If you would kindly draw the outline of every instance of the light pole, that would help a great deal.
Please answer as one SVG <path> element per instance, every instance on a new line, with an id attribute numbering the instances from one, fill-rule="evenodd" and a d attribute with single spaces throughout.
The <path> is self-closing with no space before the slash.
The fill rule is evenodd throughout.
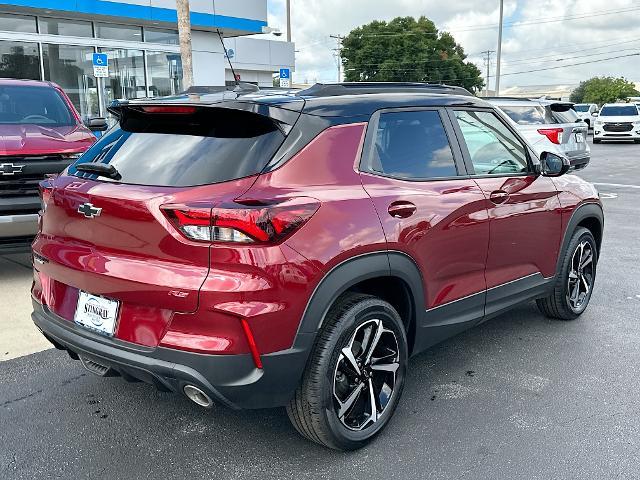
<path id="1" fill-rule="evenodd" d="M 502 44 L 503 24 L 504 0 L 500 0 L 500 18 L 498 38 L 497 57 L 496 76 L 495 91 L 495 95 L 498 96 L 500 95 L 500 85 L 501 63 L 501 54 Z"/>
<path id="2" fill-rule="evenodd" d="M 286 6 L 287 26 L 287 42 L 291 42 L 292 37 L 291 32 L 291 0 L 286 0 Z"/>

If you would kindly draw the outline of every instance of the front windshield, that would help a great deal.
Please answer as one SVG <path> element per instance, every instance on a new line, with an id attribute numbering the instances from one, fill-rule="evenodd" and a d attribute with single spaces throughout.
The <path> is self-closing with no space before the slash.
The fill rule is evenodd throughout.
<path id="1" fill-rule="evenodd" d="M 637 116 L 640 114 L 636 106 L 630 105 L 625 105 L 621 106 L 604 106 L 600 112 L 600 116 Z"/>
<path id="2" fill-rule="evenodd" d="M 10 124 L 19 125 L 32 124 L 50 127 L 72 126 L 76 123 L 66 103 L 56 89 L 50 87 L 25 85 L 9 85 L 0 87 L 0 124 Z"/>
<path id="3" fill-rule="evenodd" d="M 587 104 L 576 104 L 575 106 L 574 104 L 574 109 L 578 112 L 588 112 L 589 110 L 589 105 Z"/>

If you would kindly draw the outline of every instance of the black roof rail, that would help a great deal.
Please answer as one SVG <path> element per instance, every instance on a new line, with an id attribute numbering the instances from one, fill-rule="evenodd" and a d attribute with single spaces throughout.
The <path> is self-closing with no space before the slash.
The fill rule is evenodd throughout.
<path id="1" fill-rule="evenodd" d="M 419 93 L 461 95 L 466 96 L 472 96 L 474 95 L 462 87 L 438 84 L 411 82 L 344 82 L 328 84 L 318 83 L 304 90 L 297 92 L 296 95 L 321 97 L 364 94 L 391 93 Z"/>

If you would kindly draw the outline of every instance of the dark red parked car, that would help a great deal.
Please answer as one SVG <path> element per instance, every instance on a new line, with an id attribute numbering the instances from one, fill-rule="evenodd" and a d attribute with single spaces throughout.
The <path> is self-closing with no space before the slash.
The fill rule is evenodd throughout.
<path id="1" fill-rule="evenodd" d="M 595 187 L 567 173 L 568 160 L 547 152 L 537 159 L 528 145 L 493 106 L 456 87 L 416 84 L 320 84 L 296 94 L 225 93 L 122 102 L 111 107 L 120 122 L 61 176 L 42 185 L 43 210 L 40 231 L 34 243 L 33 320 L 49 340 L 94 373 L 146 381 L 164 390 L 183 392 L 197 404 L 207 407 L 216 402 L 235 408 L 286 407 L 294 426 L 307 438 L 335 449 L 354 449 L 365 445 L 387 424 L 399 402 L 405 380 L 408 357 L 521 303 L 536 299 L 544 315 L 569 321 L 584 312 L 592 293 L 603 228 L 603 213 Z"/>
<path id="2" fill-rule="evenodd" d="M 4 252 L 20 250 L 27 251 L 36 232 L 40 202 L 37 185 L 49 174 L 57 174 L 74 161 L 97 140 L 90 130 L 106 130 L 106 119 L 92 119 L 88 127 L 84 125 L 70 100 L 60 87 L 52 83 L 29 80 L 0 79 L 0 251 Z"/>

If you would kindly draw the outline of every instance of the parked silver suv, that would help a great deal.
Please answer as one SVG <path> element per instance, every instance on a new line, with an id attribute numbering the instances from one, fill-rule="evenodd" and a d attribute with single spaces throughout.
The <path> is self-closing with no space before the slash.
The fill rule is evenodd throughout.
<path id="1" fill-rule="evenodd" d="M 586 167 L 590 160 L 590 148 L 587 142 L 588 125 L 580 119 L 574 109 L 572 103 L 546 100 L 534 100 L 515 98 L 488 98 L 487 100 L 498 107 L 516 126 L 539 154 L 544 151 L 555 151 L 569 158 L 573 168 L 578 169 Z"/>

